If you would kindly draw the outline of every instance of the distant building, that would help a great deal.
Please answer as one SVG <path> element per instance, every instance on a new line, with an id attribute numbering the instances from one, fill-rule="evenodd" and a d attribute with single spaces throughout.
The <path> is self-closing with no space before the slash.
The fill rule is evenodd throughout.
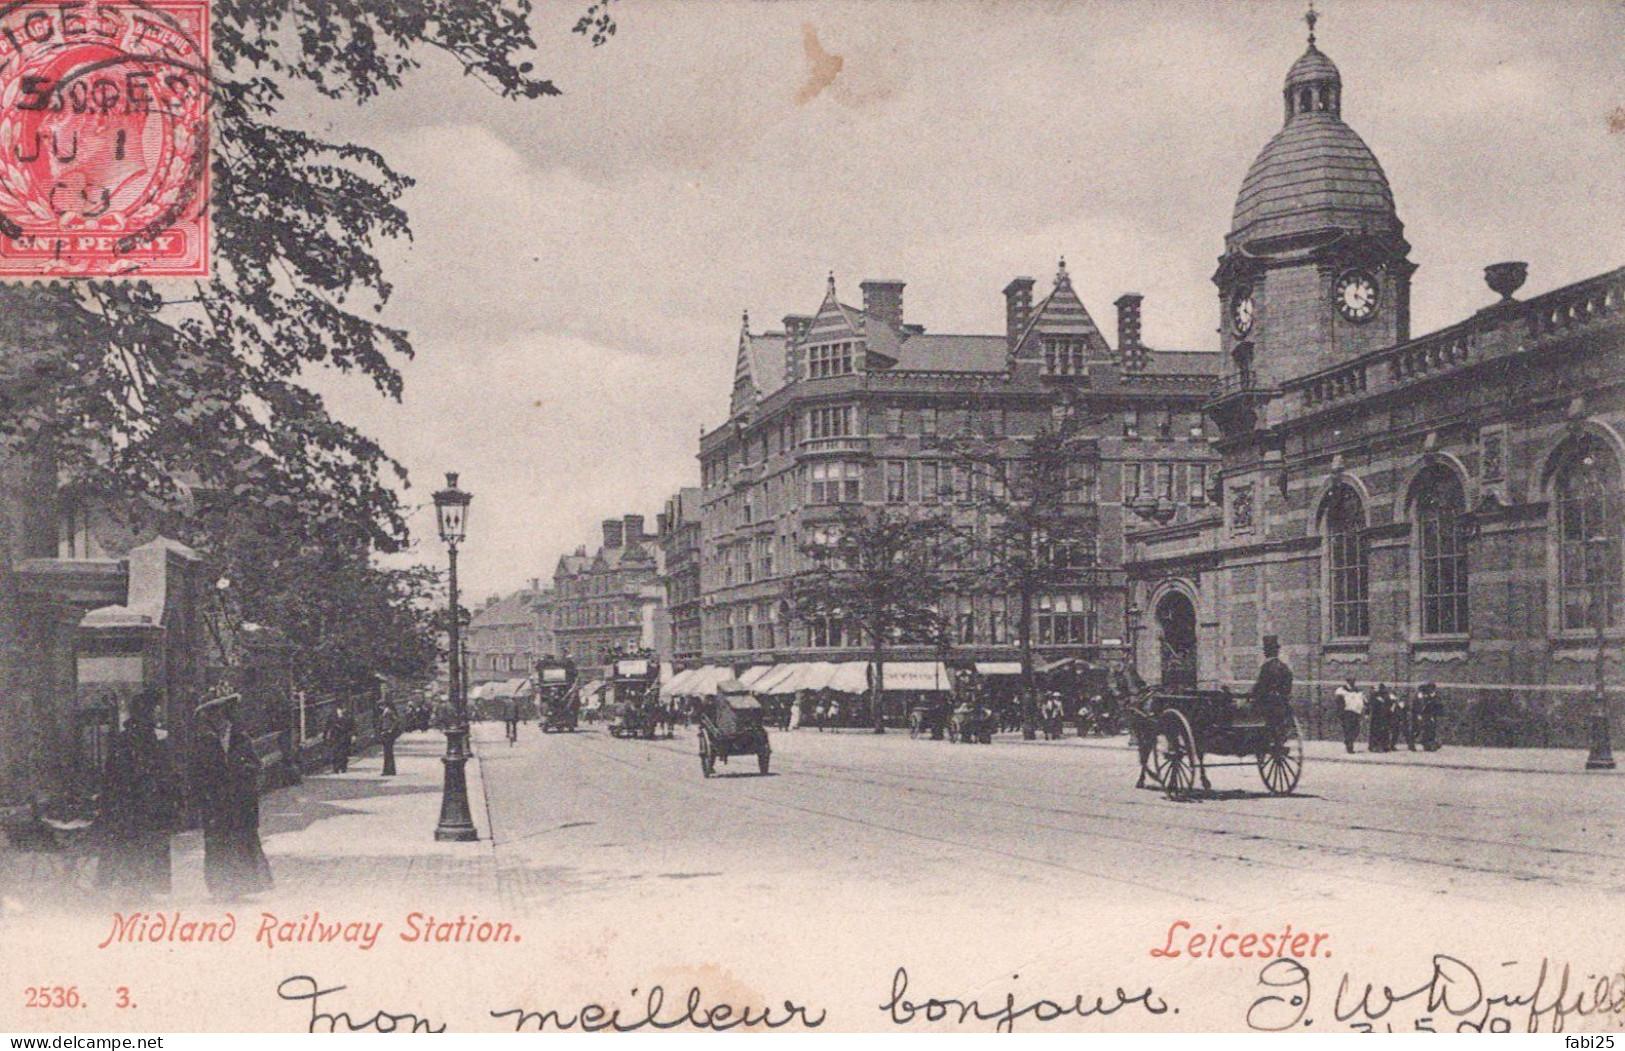
<path id="1" fill-rule="evenodd" d="M 1034 637 L 1042 654 L 1122 662 L 1127 654 L 1127 576 L 1123 568 L 1125 530 L 1149 521 L 1178 526 L 1209 514 L 1215 459 L 1202 413 L 1220 369 L 1217 355 L 1150 349 L 1141 340 L 1141 296 L 1118 299 L 1118 347 L 1109 346 L 1074 289 L 1063 261 L 1050 292 L 1035 304 L 1032 278 L 1017 278 L 1004 289 L 1005 331 L 995 334 L 937 335 L 904 320 L 902 281 L 863 281 L 861 307 L 841 302 L 833 275 L 816 312 L 785 317 L 782 330 L 754 333 L 747 316 L 740 331 L 729 420 L 701 437 L 701 643 L 706 662 L 741 664 L 772 659 L 865 660 L 869 649 L 839 624 L 800 624 L 788 605 L 791 579 L 805 567 L 803 547 L 848 504 L 912 507 L 968 516 L 974 496 L 966 471 L 956 467 L 948 441 L 975 436 L 1013 461 L 1024 457 L 1029 438 L 1063 412 L 1074 412 L 1086 439 L 1075 489 L 1079 510 L 1098 517 L 1098 542 L 1076 559 L 1071 583 L 1039 598 Z M 1008 597 L 966 591 L 949 610 L 959 657 L 1008 661 L 1015 653 L 1014 605 Z M 897 649 L 899 659 L 937 657 L 936 649 Z"/>
<path id="2" fill-rule="evenodd" d="M 558 655 L 572 657 L 579 663 L 604 663 L 613 653 L 643 648 L 660 653 L 666 643 L 664 619 L 665 587 L 661 579 L 662 550 L 659 536 L 644 533 L 644 515 L 630 514 L 602 522 L 602 546 L 589 558 L 584 547 L 558 560 L 552 593 L 553 631 Z"/>
<path id="3" fill-rule="evenodd" d="M 685 487 L 669 498 L 659 520 L 659 537 L 664 556 L 665 602 L 671 637 L 671 658 L 678 663 L 687 665 L 696 663 L 703 653 L 703 625 L 701 595 L 701 558 L 702 554 L 701 491 L 693 487 Z"/>
<path id="4" fill-rule="evenodd" d="M 538 629 L 537 604 L 547 602 L 547 593 L 541 589 L 539 580 L 533 579 L 530 586 L 494 601 L 474 613 L 463 636 L 470 685 L 528 677 L 539 657 L 551 650 L 543 646 L 544 641 Z M 549 628 L 547 642 L 552 641 Z"/>
<path id="5" fill-rule="evenodd" d="M 1437 682 L 1451 703 L 1452 737 L 1495 743 L 1580 742 L 1596 679 L 1604 672 L 1617 684 L 1625 614 L 1621 598 L 1625 567 L 1625 268 L 1523 300 L 1514 299 L 1527 270 L 1520 262 L 1485 268 L 1495 299 L 1467 317 L 1423 336 L 1410 331 L 1412 260 L 1389 182 L 1374 154 L 1345 121 L 1341 73 L 1311 37 L 1283 85 L 1284 119 L 1243 180 L 1215 280 L 1224 364 L 1223 386 L 1207 409 L 1217 425 L 1223 499 L 1191 521 L 1137 529 L 1128 536 L 1144 676 L 1238 685 L 1252 681 L 1264 636 L 1276 634 L 1309 699 L 1349 675 L 1368 684 Z M 1309 705 L 1310 720 L 1322 718 L 1326 705 Z"/>

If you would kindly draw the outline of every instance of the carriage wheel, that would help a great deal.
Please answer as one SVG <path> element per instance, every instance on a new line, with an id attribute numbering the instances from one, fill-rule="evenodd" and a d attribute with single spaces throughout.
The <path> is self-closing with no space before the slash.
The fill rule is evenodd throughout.
<path id="1" fill-rule="evenodd" d="M 769 773 L 770 759 L 770 751 L 764 750 L 757 753 L 759 768 L 759 773 L 764 776 Z"/>
<path id="2" fill-rule="evenodd" d="M 1157 754 L 1152 760 L 1153 766 L 1160 765 L 1161 783 L 1168 798 L 1177 801 L 1189 799 L 1196 785 L 1198 760 L 1192 729 L 1186 717 L 1178 710 L 1169 710 L 1162 713 L 1158 720 Z"/>
<path id="3" fill-rule="evenodd" d="M 1274 795 L 1287 795 L 1293 792 L 1300 778 L 1303 764 L 1303 740 L 1300 727 L 1295 715 L 1286 727 L 1281 740 L 1268 742 L 1267 749 L 1257 755 L 1257 764 L 1261 778 L 1268 791 Z"/>
<path id="4" fill-rule="evenodd" d="M 715 758 L 710 740 L 708 735 L 701 733 L 700 738 L 700 759 L 703 776 L 707 778 L 713 777 L 715 772 Z"/>

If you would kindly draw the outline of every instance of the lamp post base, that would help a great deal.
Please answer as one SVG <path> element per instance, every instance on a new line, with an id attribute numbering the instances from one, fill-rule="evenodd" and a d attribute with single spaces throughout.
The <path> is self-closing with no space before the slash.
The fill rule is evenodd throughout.
<path id="1" fill-rule="evenodd" d="M 434 837 L 436 841 L 470 842 L 479 840 L 479 835 L 471 815 L 467 786 L 466 771 L 467 753 L 465 743 L 468 731 L 464 729 L 447 731 L 447 755 L 442 758 L 444 769 L 444 781 L 441 813 Z"/>
<path id="2" fill-rule="evenodd" d="M 1603 711 L 1591 715 L 1591 749 L 1585 766 L 1586 770 L 1612 770 L 1616 768 L 1616 763 L 1613 757 L 1611 747 L 1611 736 L 1608 715 Z"/>

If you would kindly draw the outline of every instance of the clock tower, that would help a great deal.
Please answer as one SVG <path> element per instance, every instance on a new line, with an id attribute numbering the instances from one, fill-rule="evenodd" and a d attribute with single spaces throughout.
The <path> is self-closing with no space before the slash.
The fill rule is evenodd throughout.
<path id="1" fill-rule="evenodd" d="M 1372 152 L 1342 117 L 1342 81 L 1337 67 L 1315 44 L 1313 9 L 1309 10 L 1309 46 L 1287 73 L 1283 91 L 1284 125 L 1260 152 L 1243 181 L 1215 281 L 1218 287 L 1227 392 L 1270 391 L 1287 382 L 1409 338 L 1410 278 L 1415 269 L 1385 174 Z"/>

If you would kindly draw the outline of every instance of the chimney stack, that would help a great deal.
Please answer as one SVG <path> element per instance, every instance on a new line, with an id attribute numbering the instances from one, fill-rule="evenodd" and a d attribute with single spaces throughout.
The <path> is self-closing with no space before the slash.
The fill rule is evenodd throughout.
<path id="1" fill-rule="evenodd" d="M 629 544 L 641 542 L 644 537 L 644 516 L 640 514 L 628 514 L 623 516 L 625 542 Z"/>
<path id="2" fill-rule="evenodd" d="M 903 328 L 903 292 L 906 282 L 890 280 L 867 279 L 859 284 L 863 295 L 863 310 L 866 315 L 880 320 L 896 329 Z"/>
<path id="3" fill-rule="evenodd" d="M 810 329 L 814 317 L 804 315 L 793 314 L 783 317 L 785 337 L 785 380 L 787 384 L 796 382 L 798 378 L 797 349 Z"/>
<path id="4" fill-rule="evenodd" d="M 1031 319 L 1032 307 L 1032 296 L 1035 280 L 1029 277 L 1017 277 L 1011 281 L 1004 290 L 1007 306 L 1007 339 L 1011 353 L 1015 352 L 1017 342 Z"/>
<path id="5" fill-rule="evenodd" d="M 530 590 L 533 592 L 540 592 L 540 578 L 530 578 Z"/>
<path id="6" fill-rule="evenodd" d="M 1144 296 L 1137 293 L 1125 293 L 1114 302 L 1118 312 L 1117 331 L 1120 354 L 1126 358 L 1131 356 L 1128 352 L 1142 350 L 1141 333 L 1141 309 Z"/>
<path id="7" fill-rule="evenodd" d="M 603 546 L 610 549 L 621 547 L 623 539 L 623 522 L 618 519 L 607 519 L 602 521 L 603 541 Z"/>

